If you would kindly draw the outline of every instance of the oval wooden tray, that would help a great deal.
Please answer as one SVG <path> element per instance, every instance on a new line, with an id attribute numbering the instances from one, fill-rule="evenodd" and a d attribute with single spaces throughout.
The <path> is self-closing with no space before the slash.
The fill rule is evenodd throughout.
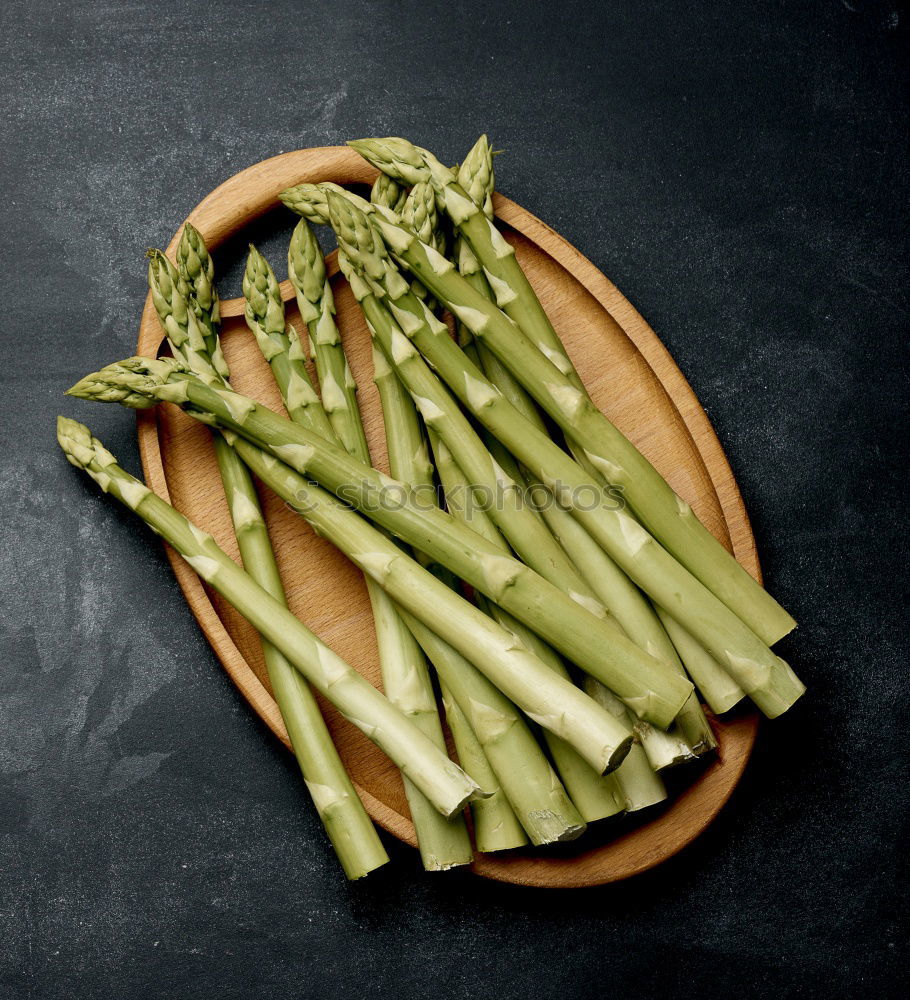
<path id="1" fill-rule="evenodd" d="M 662 343 L 614 285 L 559 235 L 518 205 L 497 194 L 495 212 L 596 402 L 624 430 L 752 574 L 761 577 L 749 521 L 730 468 L 703 409 Z M 717 760 L 698 771 L 696 779 L 661 810 L 593 826 L 580 841 L 551 853 L 542 850 L 478 856 L 473 868 L 476 873 L 506 882 L 545 887 L 583 887 L 613 881 L 642 872 L 677 853 L 711 823 L 739 781 L 756 737 L 757 716 L 749 715 L 715 723 L 720 745 Z M 328 643 L 378 685 L 379 672 L 369 607 L 360 575 L 330 544 L 316 537 L 299 517 L 263 490 L 263 500 L 292 610 Z M 140 451 L 148 485 L 212 533 L 233 556 L 238 556 L 206 428 L 169 405 L 139 414 Z M 234 176 L 205 198 L 188 217 L 212 248 L 278 204 L 278 192 L 295 183 L 331 180 L 341 184 L 371 184 L 376 172 L 346 146 L 294 151 L 263 161 Z M 168 554 L 185 597 L 227 672 L 256 712 L 285 744 L 288 739 L 269 687 L 255 632 L 228 605 L 207 591 L 187 564 L 170 550 Z M 327 719 L 340 752 L 371 816 L 390 833 L 413 846 L 415 839 L 399 775 L 383 754 L 325 704 Z M 329 260 L 342 336 L 360 391 L 360 402 L 375 465 L 387 469 L 380 411 L 372 376 L 368 333 L 355 301 L 338 273 L 333 253 Z M 241 298 L 223 302 L 223 342 L 235 387 L 280 411 L 280 400 L 268 370 L 244 324 Z M 141 319 L 138 354 L 156 357 L 163 337 L 149 298 Z M 291 322 L 301 325 L 288 282 L 282 286 Z M 173 256 L 180 230 L 167 250 Z M 284 261 L 272 261 L 281 274 Z"/>

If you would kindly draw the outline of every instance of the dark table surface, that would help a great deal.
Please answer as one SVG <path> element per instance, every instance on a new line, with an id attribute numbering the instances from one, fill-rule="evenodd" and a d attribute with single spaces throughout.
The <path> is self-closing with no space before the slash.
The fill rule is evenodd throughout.
<path id="1" fill-rule="evenodd" d="M 907 748 L 905 332 L 907 328 L 906 7 L 888 0 L 800 2 L 414 3 L 6 3 L 0 9 L 3 225 L 0 360 L 3 632 L 0 650 L 0 995 L 7 997 L 530 997 L 899 995 L 905 941 Z M 62 399 L 61 391 L 83 373 L 132 352 L 144 291 L 144 248 L 164 244 L 199 198 L 232 173 L 276 152 L 375 134 L 404 134 L 456 161 L 484 129 L 507 154 L 497 163 L 501 189 L 558 229 L 620 286 L 668 345 L 712 417 L 747 499 L 769 585 L 802 625 L 782 646 L 811 690 L 791 715 L 765 727 L 744 781 L 711 831 L 674 861 L 627 884 L 567 893 L 524 890 L 457 874 L 425 876 L 413 851 L 390 842 L 393 870 L 359 885 L 344 884 L 289 757 L 268 734 L 223 674 L 190 615 L 159 546 L 64 462 L 53 440 L 57 412 L 83 418 L 135 470 L 134 419 L 123 410 Z M 237 295 L 239 250 L 226 269 L 221 292 Z"/>

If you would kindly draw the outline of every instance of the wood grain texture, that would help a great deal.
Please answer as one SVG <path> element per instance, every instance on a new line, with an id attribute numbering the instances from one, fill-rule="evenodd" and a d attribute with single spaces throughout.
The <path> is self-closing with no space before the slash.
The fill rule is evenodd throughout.
<path id="1" fill-rule="evenodd" d="M 497 194 L 494 210 L 597 405 L 635 442 L 716 535 L 757 579 L 761 574 L 749 523 L 733 474 L 704 411 L 660 340 L 613 284 L 559 235 L 513 202 Z M 540 887 L 582 887 L 618 880 L 649 869 L 681 850 L 711 823 L 738 783 L 754 743 L 759 719 L 752 714 L 714 723 L 720 744 L 717 759 L 702 769 L 688 787 L 660 811 L 595 826 L 579 841 L 555 854 L 525 852 L 478 856 L 473 871 L 493 879 Z M 261 492 L 291 609 L 323 639 L 378 686 L 379 670 L 369 605 L 359 571 L 274 496 Z M 207 429 L 169 405 L 138 413 L 140 453 L 148 485 L 212 533 L 235 559 L 238 555 Z M 291 152 L 262 162 L 232 177 L 203 200 L 188 217 L 212 248 L 276 205 L 281 189 L 300 182 L 370 183 L 377 173 L 345 146 Z M 287 735 L 271 693 L 256 634 L 234 610 L 205 589 L 191 568 L 170 549 L 168 555 L 186 599 L 227 672 L 257 713 L 286 745 Z M 324 702 L 328 725 L 368 811 L 381 826 L 409 844 L 415 842 L 400 777 L 386 757 Z M 338 274 L 334 254 L 328 260 L 344 344 L 358 385 L 365 426 L 375 465 L 387 469 L 379 402 L 372 379 L 368 332 L 349 289 Z M 223 302 L 223 343 L 235 387 L 280 411 L 277 389 L 242 318 L 242 299 Z M 163 338 L 149 298 L 141 318 L 137 353 L 155 357 Z M 282 284 L 290 321 L 301 326 L 289 283 Z M 172 257 L 180 234 L 179 229 L 167 250 Z"/>

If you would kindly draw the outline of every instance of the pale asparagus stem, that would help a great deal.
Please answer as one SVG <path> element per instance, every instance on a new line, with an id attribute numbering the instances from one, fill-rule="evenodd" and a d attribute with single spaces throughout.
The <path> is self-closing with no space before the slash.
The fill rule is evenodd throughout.
<path id="1" fill-rule="evenodd" d="M 388 861 L 388 856 L 346 772 L 308 684 L 274 645 L 262 638 L 261 643 L 271 687 L 304 778 L 322 822 L 348 879 L 358 879 Z M 161 253 L 150 253 L 149 280 L 153 301 L 175 356 L 192 355 L 203 373 L 217 384 L 226 372 L 217 335 L 217 298 L 212 287 L 206 292 L 204 278 L 211 282 L 211 262 L 201 238 L 184 247 L 195 230 L 187 225 L 177 255 L 186 274 L 179 274 Z M 219 432 L 213 435 L 214 449 L 244 567 L 254 580 L 282 604 L 287 602 L 254 484 L 247 468 Z M 204 293 L 200 304 L 194 292 L 201 286 Z M 217 358 L 222 359 L 221 372 L 217 367 Z M 198 342 L 201 335 L 204 341 L 204 350 Z"/>
<path id="2" fill-rule="evenodd" d="M 318 343 L 317 369 L 323 394 L 323 405 L 328 404 L 328 422 L 322 406 L 290 407 L 284 384 L 278 383 L 291 419 L 368 463 L 368 448 L 357 408 L 354 384 L 332 315 L 333 307 L 320 248 L 310 232 L 298 232 L 289 255 L 289 269 L 300 300 L 311 307 L 309 313 L 301 312 L 310 327 L 312 345 Z M 366 584 L 374 620 L 383 684 L 387 697 L 441 749 L 446 749 L 432 686 L 419 645 L 400 618 L 390 597 L 367 575 Z M 406 775 L 403 779 L 423 865 L 426 870 L 445 870 L 471 862 L 473 855 L 464 817 L 443 818 Z M 267 274 L 267 280 L 255 282 L 255 271 L 250 284 L 263 289 L 252 297 L 259 309 L 247 302 L 247 316 L 264 317 L 270 312 L 284 320 L 284 309 L 276 279 L 264 259 L 258 259 L 258 274 Z M 309 398 L 316 399 L 299 351 L 297 377 L 304 381 Z M 275 355 L 271 360 L 273 371 L 287 371 Z M 300 345 L 278 340 L 286 354 Z"/>
<path id="3" fill-rule="evenodd" d="M 493 793 L 488 799 L 475 800 L 471 805 L 477 849 L 483 853 L 514 848 L 527 843 L 527 839 L 483 751 L 481 743 L 446 685 L 440 682 L 446 715 L 461 765 L 481 787 Z M 394 477 L 408 486 L 421 503 L 436 504 L 436 494 L 432 470 L 416 410 L 407 392 L 378 349 L 373 346 L 374 380 L 378 390 L 383 413 L 390 470 Z M 492 738 L 492 733 L 483 731 L 485 741 Z"/>
<path id="4" fill-rule="evenodd" d="M 667 791 L 662 779 L 653 769 L 641 744 L 635 743 L 622 765 L 612 773 L 622 794 L 627 812 L 634 812 L 657 804 L 667 799 Z M 620 720 L 628 718 L 628 712 L 624 705 L 602 685 L 590 677 L 584 680 L 585 689 L 589 695 L 608 711 L 615 714 Z"/>
<path id="5" fill-rule="evenodd" d="M 455 815 L 479 790 L 474 782 L 362 676 L 325 645 L 280 602 L 263 589 L 222 550 L 212 538 L 118 466 L 115 459 L 84 426 L 66 418 L 58 418 L 58 440 L 70 463 L 88 472 L 103 489 L 125 504 L 174 547 L 210 587 L 223 596 L 313 684 L 338 710 L 390 756 L 403 772 L 409 776 L 444 815 Z"/>
<path id="6" fill-rule="evenodd" d="M 572 800 L 586 821 L 591 822 L 614 815 L 623 810 L 624 804 L 610 775 L 600 776 L 566 743 L 549 733 L 544 733 L 548 748 Z M 450 510 L 481 535 L 508 553 L 508 547 L 484 508 L 474 503 L 470 485 L 445 444 L 431 429 L 429 433 L 440 481 Z M 481 596 L 477 604 L 551 669 L 568 680 L 570 676 L 565 664 L 536 634 L 496 605 Z"/>
<path id="7" fill-rule="evenodd" d="M 590 493 L 590 478 L 553 442 L 534 428 L 497 392 L 450 338 L 438 336 L 424 326 L 408 334 L 458 396 L 521 462 L 558 493 L 559 502 L 574 512 L 601 546 L 654 601 L 665 608 L 701 642 L 770 717 L 780 715 L 806 691 L 796 675 L 730 609 L 681 565 L 628 513 L 601 504 L 592 509 L 574 502 L 578 490 Z M 470 327 L 475 336 L 483 336 L 517 375 L 534 369 L 537 362 L 559 375 L 550 362 L 535 353 L 513 322 L 468 284 L 447 262 L 408 231 L 376 215 L 372 216 L 399 258 L 414 270 L 429 288 Z M 550 401 L 552 416 L 584 411 L 584 399 L 572 385 L 565 394 L 545 375 L 554 393 L 544 389 L 537 402 Z"/>
<path id="8" fill-rule="evenodd" d="M 686 668 L 688 674 L 714 713 L 719 715 L 729 710 L 746 696 L 744 691 L 723 668 L 691 634 L 660 608 L 656 606 L 655 610 Z"/>
<path id="9" fill-rule="evenodd" d="M 528 839 L 511 806 L 468 719 L 447 687 L 440 682 L 444 709 L 460 765 L 481 788 L 492 792 L 488 799 L 476 799 L 470 805 L 473 822 L 473 832 L 477 850 L 482 853 L 490 853 L 517 848 L 528 843 Z"/>
<path id="10" fill-rule="evenodd" d="M 669 725 L 693 688 L 688 681 L 663 669 L 655 676 L 656 661 L 644 655 L 644 668 L 631 669 L 617 661 L 613 630 L 518 560 L 510 559 L 446 513 L 414 504 L 405 486 L 359 462 L 313 433 L 293 423 L 237 392 L 210 388 L 169 359 L 130 358 L 86 377 L 69 391 L 71 395 L 144 409 L 166 399 L 196 418 L 236 432 L 302 473 L 324 484 L 406 542 L 423 551 L 531 627 L 579 667 L 603 679 L 620 696 L 656 725 Z M 595 767 L 606 771 L 615 754 L 624 754 L 629 734 L 601 730 L 602 715 L 587 719 L 588 699 L 577 702 L 577 688 L 565 685 L 532 656 L 530 666 L 507 670 L 500 687 L 522 707 L 534 687 L 532 716 L 545 709 L 546 725 L 573 743 Z M 505 633 L 497 629 L 494 637 L 486 630 L 493 624 L 479 612 L 476 629 L 464 629 L 458 613 L 474 620 L 471 606 L 443 588 L 438 604 L 420 600 L 429 625 L 473 662 L 487 669 L 513 661 Z M 372 570 L 386 589 L 399 582 L 415 583 L 421 568 L 392 545 L 396 558 Z M 550 701 L 530 681 L 530 669 L 549 690 Z M 479 643 L 469 650 L 458 645 L 468 641 Z M 390 544 L 370 528 L 379 543 Z M 443 609 L 454 600 L 453 615 Z M 370 527 L 354 516 L 359 526 Z M 514 684 L 524 674 L 524 683 Z"/>
<path id="11" fill-rule="evenodd" d="M 402 332 L 415 336 L 419 329 L 429 329 L 433 337 L 448 339 L 448 331 L 400 280 L 381 255 L 381 245 L 366 216 L 346 200 L 329 191 L 328 202 L 333 226 L 343 251 L 352 288 L 361 305 L 374 336 L 412 396 L 425 421 L 449 447 L 476 493 L 485 492 L 489 514 L 523 561 L 606 624 L 614 654 L 628 659 L 641 676 L 666 667 L 639 650 L 611 621 L 606 621 L 604 609 L 537 514 L 525 505 L 518 486 L 492 457 L 457 405 Z M 382 303 L 371 289 L 374 285 L 387 297 Z"/>
<path id="12" fill-rule="evenodd" d="M 311 355 L 316 366 L 322 397 L 322 403 L 336 436 L 347 451 L 364 461 L 368 460 L 368 448 L 357 404 L 357 388 L 345 356 L 334 316 L 335 307 L 321 249 L 307 221 L 303 218 L 293 232 L 288 253 L 288 274 L 295 291 L 298 308 L 308 330 Z"/>
<path id="13" fill-rule="evenodd" d="M 792 617 L 748 574 L 678 498 L 656 470 L 593 405 L 583 389 L 548 318 L 517 261 L 513 249 L 455 179 L 454 173 L 428 152 L 396 137 L 382 140 L 360 140 L 350 144 L 381 170 L 412 184 L 428 180 L 455 226 L 471 245 L 492 284 L 498 303 L 512 320 L 520 355 L 536 354 L 539 361 L 550 360 L 541 382 L 528 368 L 530 357 L 508 359 L 491 340 L 490 344 L 545 409 L 556 419 L 564 418 L 566 435 L 584 448 L 596 466 L 607 465 L 603 470 L 612 484 L 626 487 L 629 501 L 649 529 L 687 568 L 766 643 L 773 643 L 796 627 Z M 440 301 L 452 308 L 444 289 L 433 285 L 423 273 L 414 273 Z"/>
<path id="14" fill-rule="evenodd" d="M 516 815 L 534 845 L 574 839 L 585 830 L 584 820 L 573 805 L 520 714 L 509 700 L 482 676 L 470 662 L 416 618 L 405 614 L 405 620 L 416 636 L 446 687 L 465 714 Z"/>

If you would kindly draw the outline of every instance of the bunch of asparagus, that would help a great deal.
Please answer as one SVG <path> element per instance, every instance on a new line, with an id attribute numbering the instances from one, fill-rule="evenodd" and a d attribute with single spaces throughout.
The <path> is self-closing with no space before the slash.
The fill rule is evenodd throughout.
<path id="1" fill-rule="evenodd" d="M 87 376 L 69 391 L 73 396 L 142 408 L 170 402 L 209 427 L 243 565 L 230 560 L 213 539 L 124 471 L 85 426 L 60 417 L 57 437 L 69 460 L 142 518 L 258 630 L 272 688 L 311 797 L 348 878 L 362 877 L 389 860 L 332 743 L 312 690 L 318 691 L 392 759 L 401 771 L 424 867 L 436 871 L 470 863 L 474 855 L 576 838 L 592 822 L 656 805 L 667 797 L 662 771 L 711 754 L 717 744 L 702 702 L 719 715 L 748 697 L 770 718 L 787 710 L 805 690 L 797 676 L 769 647 L 795 626 L 793 619 L 747 574 L 623 434 L 595 407 L 493 215 L 493 151 L 484 135 L 455 169 L 402 138 L 372 139 L 350 143 L 380 172 L 368 200 L 331 183 L 298 185 L 280 196 L 301 218 L 291 238 L 287 264 L 301 323 L 289 322 L 276 275 L 267 260 L 251 246 L 243 285 L 246 321 L 281 391 L 286 417 L 233 390 L 219 340 L 219 306 L 212 261 L 200 233 L 187 223 L 174 262 L 158 251 L 149 252 L 148 284 L 172 356 L 126 359 Z M 289 612 L 254 480 L 278 494 L 362 571 L 375 622 L 384 696 Z M 339 263 L 370 329 L 391 476 L 373 467 L 314 224 L 330 226 L 337 238 Z M 459 764 L 447 756 L 443 718 L 452 736 Z"/>

